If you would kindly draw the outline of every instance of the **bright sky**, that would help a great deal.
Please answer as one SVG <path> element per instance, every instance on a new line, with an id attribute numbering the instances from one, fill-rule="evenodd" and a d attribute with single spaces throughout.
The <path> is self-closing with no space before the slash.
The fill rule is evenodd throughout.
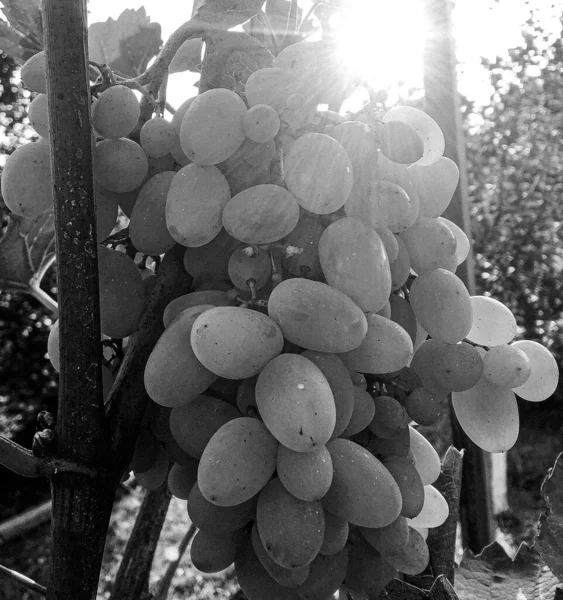
<path id="1" fill-rule="evenodd" d="M 385 85 L 393 80 L 402 79 L 409 85 L 422 85 L 422 48 L 424 29 L 420 0 L 348 0 L 351 7 L 350 18 L 340 24 L 345 40 L 344 47 L 351 64 L 373 76 L 375 82 Z M 487 0 L 455 0 L 454 20 L 458 59 L 460 63 L 459 85 L 461 92 L 481 103 L 487 103 L 488 91 L 480 64 L 480 56 L 492 58 L 499 54 L 504 55 L 507 49 L 521 42 L 521 27 L 528 17 L 531 5 L 541 11 L 542 19 L 547 30 L 555 33 L 560 30 L 559 17 L 563 9 L 562 0 L 501 0 L 497 3 Z M 193 0 L 89 0 L 90 22 L 104 21 L 109 17 L 117 18 L 124 9 L 144 6 L 151 20 L 161 23 L 164 41 L 168 38 L 172 31 L 191 16 Z M 196 76 L 189 74 L 174 74 L 169 81 L 168 98 L 175 107 L 196 91 L 191 86 Z M 358 64 L 356 56 L 367 57 Z"/>

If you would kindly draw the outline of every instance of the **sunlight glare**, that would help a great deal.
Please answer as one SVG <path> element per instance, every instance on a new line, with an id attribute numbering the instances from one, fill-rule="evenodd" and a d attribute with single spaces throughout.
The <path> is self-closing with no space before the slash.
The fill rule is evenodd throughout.
<path id="1" fill-rule="evenodd" d="M 330 19 L 340 45 L 342 59 L 354 75 L 365 80 L 375 90 L 404 82 L 412 86 L 420 85 L 422 81 L 422 59 L 425 31 L 422 4 L 420 0 L 343 0 L 340 4 L 343 8 Z"/>

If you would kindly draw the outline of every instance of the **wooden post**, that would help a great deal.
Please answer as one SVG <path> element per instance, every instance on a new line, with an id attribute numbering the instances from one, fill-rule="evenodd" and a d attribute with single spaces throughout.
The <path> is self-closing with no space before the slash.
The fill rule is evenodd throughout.
<path id="1" fill-rule="evenodd" d="M 426 112 L 435 119 L 443 131 L 446 142 L 445 155 L 450 158 L 458 165 L 460 172 L 460 181 L 451 203 L 443 216 L 457 224 L 471 238 L 471 233 L 464 138 L 459 96 L 457 88 L 455 46 L 452 28 L 452 0 L 423 0 L 427 27 L 427 33 L 424 51 L 424 79 Z M 459 449 L 464 449 L 461 504 L 460 511 L 463 545 L 476 553 L 493 540 L 496 526 L 492 509 L 493 505 L 490 456 L 477 447 L 465 434 L 459 425 L 452 410 L 453 444 Z M 466 261 L 459 266 L 456 273 L 462 280 L 471 294 L 475 294 L 474 260 L 471 252 Z"/>

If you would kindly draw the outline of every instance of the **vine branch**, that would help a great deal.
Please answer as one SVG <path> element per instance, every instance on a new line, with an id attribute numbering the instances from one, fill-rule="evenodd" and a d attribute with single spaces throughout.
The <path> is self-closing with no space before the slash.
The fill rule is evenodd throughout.
<path id="1" fill-rule="evenodd" d="M 47 589 L 30 578 L 18 572 L 8 568 L 0 564 L 0 575 L 8 579 L 10 579 L 39 594 L 46 597 Z"/>

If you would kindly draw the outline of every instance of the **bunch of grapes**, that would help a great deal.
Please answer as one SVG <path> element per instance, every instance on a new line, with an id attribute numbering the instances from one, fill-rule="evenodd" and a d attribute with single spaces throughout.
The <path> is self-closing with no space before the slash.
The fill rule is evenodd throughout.
<path id="1" fill-rule="evenodd" d="M 427 531 L 445 523 L 449 505 L 433 484 L 441 471 L 439 456 L 415 426 L 436 424 L 453 392 L 453 405 L 463 429 L 481 448 L 495 453 L 509 449 L 519 433 L 516 394 L 529 401 L 543 401 L 554 392 L 559 373 L 552 355 L 535 341 L 513 341 L 518 329 L 511 311 L 491 297 L 471 296 L 454 271 L 470 253 L 470 241 L 460 228 L 442 216 L 458 184 L 459 170 L 444 154 L 444 136 L 435 121 L 417 108 L 367 109 L 349 118 L 317 107 L 329 101 L 336 82 L 316 59 L 332 42 L 299 42 L 280 51 L 272 67 L 257 70 L 248 78 L 243 95 L 219 87 L 185 100 L 169 123 L 159 114 L 144 124 L 136 141 L 129 139 L 140 118 L 136 96 L 124 85 L 111 86 L 93 101 L 92 118 L 99 241 L 114 228 L 118 205 L 129 218 L 129 235 L 134 248 L 147 256 L 161 256 L 178 243 L 185 247 L 184 266 L 193 280 L 191 291 L 170 303 L 163 314 L 164 330 L 145 365 L 144 382 L 150 398 L 131 467 L 142 484 L 151 489 L 166 482 L 175 496 L 186 500 L 190 519 L 199 528 L 191 547 L 192 562 L 203 572 L 218 572 L 233 564 L 241 587 L 248 600 L 285 599 L 325 600 L 343 587 L 355 598 L 376 598 L 397 573 L 421 573 L 429 562 Z M 129 256 L 99 245 L 102 332 L 111 338 L 125 338 L 135 331 L 148 285 Z M 34 216 L 52 204 L 47 139 L 20 147 L 8 160 L 1 183 L 5 201 L 15 214 Z M 44 93 L 44 61 L 38 54 L 23 68 L 22 79 L 32 90 Z M 30 121 L 42 137 L 48 133 L 45 96 L 38 95 L 30 107 Z M 56 364 L 56 326 L 48 353 Z"/>

